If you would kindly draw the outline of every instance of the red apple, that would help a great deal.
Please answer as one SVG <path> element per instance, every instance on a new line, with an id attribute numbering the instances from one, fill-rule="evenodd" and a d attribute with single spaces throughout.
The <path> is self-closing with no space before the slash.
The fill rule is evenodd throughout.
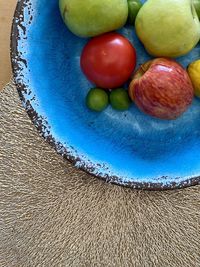
<path id="1" fill-rule="evenodd" d="M 181 115 L 189 106 L 192 102 L 194 94 L 194 90 L 190 79 L 185 69 L 179 64 L 175 61 L 170 59 L 164 58 L 158 58 L 153 60 L 149 61 L 141 66 L 135 74 L 129 86 L 129 94 L 132 100 L 133 100 L 140 110 L 152 116 L 162 119 L 170 120 L 171 119 L 175 119 Z"/>

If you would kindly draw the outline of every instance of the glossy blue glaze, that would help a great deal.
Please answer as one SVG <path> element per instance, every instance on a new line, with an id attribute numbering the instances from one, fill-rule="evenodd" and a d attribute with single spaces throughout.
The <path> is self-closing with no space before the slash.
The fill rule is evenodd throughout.
<path id="1" fill-rule="evenodd" d="M 93 174 L 103 178 L 115 176 L 120 180 L 114 181 L 123 184 L 130 182 L 149 183 L 153 189 L 158 182 L 157 188 L 170 187 L 172 182 L 177 187 L 186 180 L 200 175 L 200 101 L 195 99 L 190 109 L 178 119 L 174 121 L 162 121 L 143 114 L 133 104 L 129 111 L 123 112 L 118 112 L 109 107 L 102 114 L 89 111 L 85 105 L 85 98 L 88 91 L 92 86 L 82 74 L 80 68 L 80 57 L 82 49 L 88 40 L 79 38 L 70 33 L 63 23 L 59 12 L 57 0 L 46 1 L 42 0 L 31 0 L 31 6 L 25 4 L 24 11 L 24 19 L 18 27 L 19 32 L 18 49 L 23 60 L 13 59 L 21 67 L 16 72 L 16 82 L 25 84 L 27 91 L 23 92 L 26 108 L 28 99 L 32 107 L 43 119 L 44 124 L 42 131 L 45 136 L 51 135 L 67 149 L 69 157 L 76 159 L 76 166 L 84 168 Z M 125 26 L 120 32 L 130 40 L 137 49 L 138 61 L 138 66 L 150 58 L 137 38 L 132 27 Z M 200 45 L 188 55 L 177 60 L 185 67 L 200 56 Z M 27 27 L 25 32 L 22 26 Z"/>

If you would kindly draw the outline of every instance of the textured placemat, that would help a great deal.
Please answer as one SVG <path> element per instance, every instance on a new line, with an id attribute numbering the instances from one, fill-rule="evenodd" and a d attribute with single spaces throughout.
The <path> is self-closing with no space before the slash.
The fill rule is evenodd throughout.
<path id="1" fill-rule="evenodd" d="M 157 266 L 166 267 L 170 266 L 193 267 L 200 267 L 200 233 L 199 229 L 200 215 L 200 186 L 175 191 L 157 192 L 137 191 L 107 184 L 81 171 L 77 170 L 70 164 L 57 155 L 54 151 L 38 134 L 21 105 L 16 89 L 11 82 L 0 95 L 0 267 L 36 267 L 43 266 L 47 267 L 62 266 L 88 267 L 92 266 L 119 267 L 132 266 L 142 267 Z"/>

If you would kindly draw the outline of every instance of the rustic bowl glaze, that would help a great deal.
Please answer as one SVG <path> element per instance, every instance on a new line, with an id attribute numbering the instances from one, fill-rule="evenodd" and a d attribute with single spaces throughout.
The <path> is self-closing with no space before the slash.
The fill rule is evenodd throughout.
<path id="1" fill-rule="evenodd" d="M 87 40 L 79 38 L 70 33 L 62 21 L 58 7 L 58 0 L 47 1 L 41 0 L 19 0 L 17 6 L 13 23 L 11 42 L 11 54 L 14 77 L 21 99 L 31 119 L 44 138 L 64 157 L 73 162 L 75 166 L 109 182 L 139 189 L 148 189 L 155 190 L 179 188 L 199 184 L 200 178 L 200 101 L 195 98 L 190 109 L 175 121 L 163 121 L 149 117 L 141 113 L 134 105 L 127 112 L 117 112 L 110 107 L 101 113 L 92 112 L 85 107 L 85 97 L 92 86 L 80 71 L 80 54 Z M 138 61 L 138 66 L 150 58 L 137 38 L 132 27 L 126 26 L 120 32 L 130 40 L 137 49 Z M 186 67 L 192 61 L 200 57 L 200 46 L 197 46 L 191 53 L 177 60 Z"/>

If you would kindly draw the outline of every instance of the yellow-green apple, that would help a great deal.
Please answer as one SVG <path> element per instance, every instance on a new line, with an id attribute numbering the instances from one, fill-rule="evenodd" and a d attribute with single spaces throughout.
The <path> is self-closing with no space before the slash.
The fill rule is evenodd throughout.
<path id="1" fill-rule="evenodd" d="M 91 37 L 95 36 L 111 31 L 118 29 L 124 26 L 127 20 L 128 14 L 128 5 L 127 0 L 59 0 L 59 4 L 62 17 L 65 23 L 70 30 L 76 35 L 82 37 Z"/>
<path id="2" fill-rule="evenodd" d="M 194 90 L 190 79 L 186 71 L 180 64 L 175 61 L 171 59 L 163 58 L 158 58 L 153 60 L 149 61 L 141 66 L 135 74 L 129 86 L 129 94 L 131 98 L 135 103 L 141 111 L 145 112 L 145 113 L 158 118 L 168 120 L 175 119 L 181 115 L 189 107 L 192 102 L 194 94 Z"/>
<path id="3" fill-rule="evenodd" d="M 148 0 L 142 7 L 137 15 L 135 24 L 137 35 L 144 45 L 147 51 L 152 55 L 158 57 L 178 57 L 186 54 L 194 48 L 198 42 L 200 38 L 200 22 L 194 6 L 194 0 Z"/>

